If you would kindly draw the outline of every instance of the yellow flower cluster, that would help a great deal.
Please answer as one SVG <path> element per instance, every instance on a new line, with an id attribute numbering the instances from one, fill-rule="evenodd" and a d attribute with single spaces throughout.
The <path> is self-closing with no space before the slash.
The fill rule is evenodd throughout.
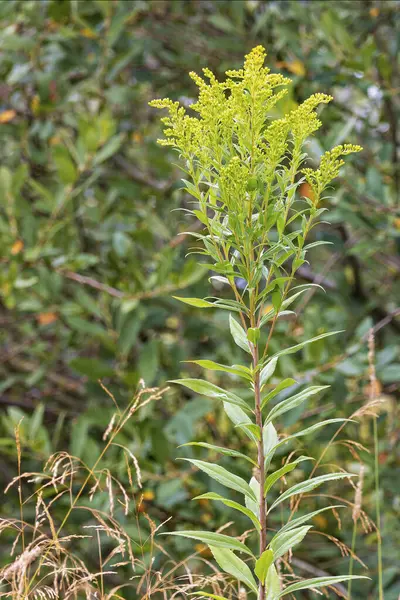
<path id="1" fill-rule="evenodd" d="M 273 185 L 274 181 L 280 180 L 280 193 L 272 197 L 277 210 L 293 200 L 293 194 L 285 194 L 285 186 L 293 187 L 294 180 L 304 158 L 302 147 L 307 138 L 321 126 L 316 110 L 319 105 L 329 103 L 333 97 L 317 92 L 281 119 L 271 120 L 271 109 L 287 92 L 286 87 L 290 80 L 279 74 L 272 74 L 264 64 L 266 53 L 262 46 L 257 46 L 246 56 L 242 69 L 226 71 L 226 81 L 219 81 L 209 69 L 203 69 L 203 77 L 195 73 L 189 73 L 198 88 L 198 101 L 189 107 L 195 116 L 189 116 L 185 108 L 169 99 L 151 101 L 151 106 L 168 110 L 169 116 L 163 118 L 165 139 L 159 140 L 160 144 L 174 146 L 185 161 L 185 168 L 199 190 L 198 195 L 216 208 L 215 199 L 219 202 L 219 211 L 234 207 L 238 213 L 249 214 L 247 208 L 250 190 L 252 210 L 262 213 L 265 206 L 271 205 L 270 196 L 277 188 Z M 317 201 L 324 188 L 338 174 L 342 162 L 338 157 L 358 150 L 358 146 L 340 146 L 325 154 L 317 171 L 305 169 L 304 173 L 315 194 Z M 208 192 L 201 195 L 199 186 L 204 182 L 208 187 Z M 246 185 L 246 179 L 258 182 L 253 186 Z M 287 185 L 281 182 L 287 179 Z"/>
<path id="2" fill-rule="evenodd" d="M 340 169 L 344 164 L 344 160 L 340 157 L 353 153 L 359 152 L 363 149 L 361 146 L 349 144 L 335 146 L 332 150 L 325 152 L 320 161 L 320 165 L 318 169 L 314 170 L 307 168 L 302 171 L 305 176 L 306 180 L 311 187 L 313 191 L 315 199 L 319 199 L 326 188 L 339 174 Z"/>

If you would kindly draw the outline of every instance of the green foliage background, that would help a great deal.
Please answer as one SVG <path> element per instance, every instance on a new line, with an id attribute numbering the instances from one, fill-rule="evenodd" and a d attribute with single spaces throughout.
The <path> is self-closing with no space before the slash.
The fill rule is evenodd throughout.
<path id="1" fill-rule="evenodd" d="M 195 310 L 174 301 L 170 295 L 200 296 L 223 293 L 210 284 L 198 260 L 186 255 L 192 242 L 181 233 L 198 226 L 175 208 L 188 206 L 190 199 L 181 191 L 175 157 L 154 144 L 160 133 L 158 115 L 147 104 L 151 98 L 167 96 L 190 104 L 195 89 L 187 73 L 208 66 L 218 74 L 240 65 L 244 54 L 261 42 L 268 50 L 267 66 L 292 78 L 292 91 L 285 105 L 293 106 L 318 90 L 336 98 L 324 111 L 324 127 L 309 148 L 316 159 L 326 148 L 347 141 L 364 146 L 333 191 L 329 206 L 330 230 L 322 224 L 314 231 L 314 239 L 328 239 L 333 245 L 315 249 L 311 267 L 300 270 L 304 280 L 323 284 L 328 293 L 316 292 L 297 307 L 297 320 L 282 324 L 275 348 L 334 329 L 346 330 L 340 338 L 328 338 L 281 362 L 279 375 L 333 386 L 322 405 L 310 402 L 285 421 L 295 431 L 297 420 L 348 416 L 368 400 L 367 332 L 375 326 L 377 375 L 383 401 L 379 421 L 385 600 L 397 600 L 400 590 L 398 522 L 400 505 L 398 397 L 400 385 L 399 331 L 400 249 L 399 2 L 395 1 L 209 1 L 8 0 L 0 3 L 0 253 L 1 391 L 0 439 L 2 484 L 6 485 L 15 473 L 14 427 L 23 415 L 22 437 L 26 470 L 34 470 L 52 452 L 63 447 L 91 464 L 113 410 L 111 401 L 98 384 L 99 378 L 123 405 L 134 393 L 141 378 L 149 385 L 164 385 L 167 379 L 198 375 L 197 367 L 180 361 L 204 357 L 231 365 L 236 354 L 222 313 Z M 205 441 L 223 442 L 229 427 L 212 402 L 171 388 L 160 403 L 148 405 L 128 427 L 125 442 L 139 459 L 143 472 L 146 511 L 156 523 L 171 515 L 175 525 L 209 524 L 214 530 L 223 521 L 221 508 L 205 504 L 202 513 L 186 500 L 206 490 L 205 479 L 175 461 L 178 445 L 200 437 Z M 334 574 L 347 570 L 347 561 L 324 536 L 315 535 L 295 553 L 299 560 Z M 357 554 L 371 569 L 370 599 L 375 598 L 376 533 L 360 535 Z M 341 436 L 372 448 L 371 417 L 363 417 Z M 374 518 L 372 457 L 365 450 L 358 450 L 367 470 L 363 508 Z M 334 445 L 328 458 L 350 471 L 358 461 L 346 445 Z M 317 457 L 335 430 L 319 433 L 307 451 Z M 339 539 L 351 544 L 351 511 L 343 517 Z M 16 516 L 16 503 L 11 495 L 2 498 L 2 517 Z M 325 534 L 338 532 L 336 520 L 323 517 L 315 526 Z M 178 558 L 192 546 L 183 539 L 169 550 Z M 331 493 L 353 500 L 353 490 L 332 486 Z M 136 519 L 128 520 L 126 527 L 135 539 L 140 539 Z M 0 537 L 0 555 L 8 556 L 7 535 Z M 90 560 L 90 549 L 82 542 L 81 554 Z M 70 522 L 71 532 L 81 524 Z"/>

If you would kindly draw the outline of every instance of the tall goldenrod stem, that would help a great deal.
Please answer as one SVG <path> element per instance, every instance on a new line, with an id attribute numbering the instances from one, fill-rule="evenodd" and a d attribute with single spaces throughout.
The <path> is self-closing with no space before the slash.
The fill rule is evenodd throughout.
<path id="1" fill-rule="evenodd" d="M 263 427 L 261 406 L 260 374 L 257 369 L 254 379 L 255 405 L 255 410 L 256 422 L 260 431 L 260 439 L 258 442 L 258 454 L 257 461 L 258 465 L 260 489 L 259 500 L 260 523 L 261 527 L 259 541 L 259 552 L 261 557 L 267 546 L 266 514 L 265 507 L 264 485 L 265 475 L 265 461 L 263 439 Z M 265 587 L 260 581 L 259 586 L 258 600 L 264 600 L 265 596 Z M 253 353 L 253 364 L 255 370 L 258 364 L 258 348 L 256 344 Z"/>

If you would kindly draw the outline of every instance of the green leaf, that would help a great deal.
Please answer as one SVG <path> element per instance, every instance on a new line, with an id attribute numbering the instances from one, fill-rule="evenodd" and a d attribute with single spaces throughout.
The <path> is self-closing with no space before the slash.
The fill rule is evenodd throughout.
<path id="1" fill-rule="evenodd" d="M 186 304 L 199 308 L 213 308 L 214 304 L 205 300 L 196 298 L 187 298 L 172 296 L 175 299 Z"/>
<path id="2" fill-rule="evenodd" d="M 306 399 L 311 396 L 316 394 L 321 391 L 328 388 L 330 386 L 310 386 L 301 392 L 293 396 L 286 399 L 281 402 L 271 410 L 267 417 L 266 424 L 272 421 L 282 414 L 296 407 Z"/>
<path id="3" fill-rule="evenodd" d="M 245 504 L 247 508 L 254 514 L 258 520 L 260 516 L 259 504 L 260 492 L 260 485 L 257 479 L 253 476 L 250 480 L 249 485 L 253 491 L 255 499 L 253 499 L 248 496 L 245 497 Z"/>
<path id="4" fill-rule="evenodd" d="M 299 483 L 293 486 L 280 495 L 277 500 L 273 503 L 268 512 L 269 512 L 279 504 L 285 500 L 295 495 L 302 494 L 311 491 L 325 482 L 335 480 L 347 478 L 356 476 L 355 474 L 345 473 L 332 473 L 316 477 Z"/>
<path id="5" fill-rule="evenodd" d="M 315 424 L 297 433 L 291 435 L 281 440 L 277 445 L 277 447 L 289 441 L 298 437 L 302 437 L 314 432 L 316 430 L 320 428 L 329 424 L 337 423 L 341 423 L 345 421 L 349 421 L 353 422 L 352 420 L 343 418 L 336 418 L 332 419 L 329 419 Z"/>
<path id="6" fill-rule="evenodd" d="M 247 482 L 240 477 L 231 473 L 221 466 L 194 459 L 183 458 L 181 459 L 189 462 L 223 485 L 240 492 L 256 501 L 256 498 L 253 491 Z"/>
<path id="7" fill-rule="evenodd" d="M 111 138 L 99 151 L 94 157 L 93 162 L 94 165 L 98 165 L 106 160 L 118 151 L 125 137 L 125 133 L 121 133 Z"/>
<path id="8" fill-rule="evenodd" d="M 227 403 L 228 402 L 223 402 L 224 409 L 229 419 L 233 422 L 235 426 L 243 425 L 244 423 L 251 424 L 252 422 L 249 416 L 239 407 L 235 405 Z M 257 443 L 257 439 L 250 430 L 244 430 L 250 439 L 256 443 Z"/>
<path id="9" fill-rule="evenodd" d="M 279 534 L 293 529 L 311 519 L 318 514 L 327 510 L 343 507 L 346 505 L 334 505 L 332 506 L 328 506 L 318 510 L 312 512 L 297 518 L 292 521 L 289 521 L 280 529 Z"/>
<path id="10" fill-rule="evenodd" d="M 272 423 L 266 423 L 263 428 L 263 438 L 264 454 L 266 461 L 266 466 L 271 460 L 273 455 L 273 451 L 277 445 L 278 441 L 278 436 L 275 428 Z"/>
<path id="11" fill-rule="evenodd" d="M 189 538 L 198 540 L 208 545 L 212 545 L 219 548 L 226 548 L 246 553 L 251 556 L 253 556 L 252 552 L 247 547 L 247 546 L 233 537 L 213 532 L 189 530 L 184 531 L 168 532 L 162 533 L 159 535 L 171 535 Z"/>
<path id="12" fill-rule="evenodd" d="M 251 352 L 248 340 L 246 334 L 244 330 L 238 322 L 229 314 L 229 319 L 230 329 L 232 336 L 236 344 L 241 348 L 247 352 L 251 354 Z"/>
<path id="13" fill-rule="evenodd" d="M 343 330 L 339 330 L 341 331 L 336 331 L 325 333 L 305 341 L 301 343 L 278 352 L 273 355 L 270 360 L 273 358 L 279 357 L 284 355 L 291 354 L 296 352 L 305 346 L 321 339 L 334 335 L 336 335 L 343 332 Z"/>
<path id="14" fill-rule="evenodd" d="M 253 523 L 259 532 L 261 528 L 259 520 L 256 516 L 251 510 L 232 500 L 223 497 L 216 493 L 210 492 L 193 498 L 193 500 L 202 499 L 206 499 L 210 500 L 219 501 L 225 505 L 238 511 L 246 515 Z"/>
<path id="15" fill-rule="evenodd" d="M 238 451 L 218 446 L 203 442 L 187 442 L 189 443 L 182 444 L 178 447 L 191 446 L 195 446 L 202 447 L 222 453 L 224 455 L 230 456 L 236 458 L 242 458 L 254 465 L 257 466 L 256 462 L 246 455 Z"/>
<path id="16" fill-rule="evenodd" d="M 279 383 L 277 387 L 266 395 L 263 399 L 261 404 L 261 408 L 262 408 L 272 399 L 279 393 L 285 389 L 297 383 L 294 379 L 290 378 L 286 378 L 286 379 Z"/>
<path id="17" fill-rule="evenodd" d="M 247 424 L 249 423 L 240 423 L 235 427 L 243 429 L 247 434 L 248 434 L 250 438 L 255 438 L 259 441 L 261 438 L 261 434 L 259 426 L 257 424 L 253 423 Z"/>
<path id="18" fill-rule="evenodd" d="M 266 581 L 265 583 L 266 593 L 265 600 L 278 600 L 281 589 L 280 580 L 279 576 L 273 563 L 268 570 Z"/>
<path id="19" fill-rule="evenodd" d="M 260 558 L 256 561 L 255 568 L 255 573 L 263 585 L 264 583 L 269 569 L 274 559 L 274 554 L 272 550 L 268 549 L 263 552 Z"/>
<path id="20" fill-rule="evenodd" d="M 247 339 L 254 344 L 256 344 L 258 341 L 260 337 L 260 329 L 258 328 L 249 328 L 247 331 Z"/>
<path id="21" fill-rule="evenodd" d="M 275 370 L 278 361 L 278 357 L 270 361 L 265 365 L 261 371 L 260 376 L 260 383 L 261 387 L 268 381 L 273 374 Z"/>
<path id="22" fill-rule="evenodd" d="M 245 379 L 252 381 L 251 372 L 248 368 L 241 365 L 236 365 L 228 366 L 220 364 L 210 360 L 196 360 L 192 361 L 184 361 L 189 363 L 196 364 L 206 369 L 214 371 L 220 371 L 225 372 L 236 375 Z"/>
<path id="23" fill-rule="evenodd" d="M 58 176 L 62 182 L 67 185 L 73 183 L 76 179 L 78 175 L 76 168 L 67 149 L 63 146 L 59 145 L 54 147 L 52 153 L 54 162 L 58 172 Z"/>
<path id="24" fill-rule="evenodd" d="M 253 592 L 257 593 L 258 589 L 255 581 L 249 568 L 245 562 L 240 559 L 230 550 L 209 546 L 212 552 L 216 561 L 222 570 L 231 575 L 241 582 L 246 584 Z"/>
<path id="25" fill-rule="evenodd" d="M 279 598 L 298 590 L 307 589 L 313 589 L 332 585 L 353 579 L 369 579 L 368 577 L 362 576 L 351 576 L 348 575 L 344 576 L 320 577 L 308 579 L 298 582 L 287 587 L 280 593 Z"/>
<path id="26" fill-rule="evenodd" d="M 274 484 L 277 481 L 287 473 L 292 471 L 296 467 L 298 463 L 307 460 L 313 460 L 311 457 L 301 456 L 296 460 L 290 463 L 288 463 L 278 470 L 268 476 L 265 482 L 264 492 L 266 496 L 268 492 Z"/>
<path id="27" fill-rule="evenodd" d="M 280 532 L 274 536 L 270 543 L 270 546 L 273 552 L 274 558 L 276 560 L 283 555 L 295 545 L 299 544 L 303 539 L 309 530 L 313 526 L 304 526 L 284 532 Z"/>
<path id="28" fill-rule="evenodd" d="M 247 411 L 251 411 L 251 409 L 245 401 L 238 396 L 219 387 L 207 381 L 199 379 L 182 379 L 178 380 L 170 380 L 170 383 L 175 383 L 183 386 L 201 395 L 213 398 L 236 405 Z"/>

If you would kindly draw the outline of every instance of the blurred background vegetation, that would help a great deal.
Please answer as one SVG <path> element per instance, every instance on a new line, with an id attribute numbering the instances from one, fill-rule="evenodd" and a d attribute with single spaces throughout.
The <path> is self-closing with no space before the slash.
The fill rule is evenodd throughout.
<path id="1" fill-rule="evenodd" d="M 1 348 L 0 417 L 1 487 L 5 487 L 16 472 L 14 426 L 24 417 L 21 427 L 24 470 L 36 471 L 49 454 L 63 448 L 91 464 L 101 445 L 102 434 L 113 412 L 113 403 L 97 382 L 100 378 L 122 406 L 130 400 L 142 378 L 147 386 L 162 385 L 171 378 L 199 375 L 198 368 L 180 361 L 203 357 L 230 364 L 238 357 L 226 328 L 226 314 L 197 310 L 172 300 L 171 294 L 198 296 L 223 294 L 194 257 L 186 257 L 193 239 L 181 233 L 199 227 L 176 208 L 184 208 L 189 200 L 181 190 L 174 156 L 155 146 L 161 131 L 157 114 L 146 105 L 151 98 L 168 96 L 190 105 L 195 90 L 187 72 L 207 66 L 219 75 L 240 65 L 244 54 L 261 42 L 268 50 L 268 67 L 291 77 L 294 83 L 285 107 L 294 105 L 318 90 L 336 98 L 323 114 L 324 127 L 309 148 L 315 159 L 327 148 L 345 141 L 362 145 L 365 151 L 351 161 L 328 202 L 330 227 L 322 224 L 313 231 L 314 239 L 327 239 L 333 244 L 315 249 L 310 266 L 301 270 L 302 282 L 322 283 L 327 291 L 310 294 L 297 306 L 297 319 L 281 325 L 274 342 L 276 348 L 334 329 L 344 329 L 340 336 L 326 338 L 295 355 L 282 357 L 277 375 L 333 385 L 319 402 L 310 401 L 282 423 L 294 432 L 297 421 L 350 415 L 369 398 L 367 333 L 372 326 L 376 336 L 376 366 L 382 403 L 378 420 L 385 600 L 397 600 L 400 593 L 399 545 L 400 475 L 398 402 L 400 393 L 400 248 L 399 1 L 326 1 L 196 0 L 3 0 L 0 4 L 0 302 Z M 181 453 L 175 447 L 195 438 L 221 443 L 230 426 L 211 401 L 171 388 L 160 402 L 148 404 L 126 428 L 124 442 L 139 459 L 144 483 L 142 510 L 157 524 L 172 515 L 171 527 L 204 524 L 215 529 L 222 523 L 220 505 L 187 503 L 188 499 L 206 490 L 206 479 L 175 460 Z M 346 544 L 351 544 L 351 512 L 342 512 L 342 530 L 332 516 L 318 516 L 314 526 L 326 535 L 312 535 L 297 551 L 293 566 L 307 575 L 318 569 L 334 574 L 347 571 L 348 562 L 326 536 L 333 534 Z M 367 466 L 362 508 L 374 520 L 372 418 L 367 415 L 347 427 L 330 451 L 327 460 L 351 471 L 358 468 L 359 459 Z M 369 598 L 376 600 L 376 535 L 374 530 L 359 535 L 357 553 L 370 570 Z M 307 454 L 318 457 L 335 431 L 327 429 L 307 441 Z M 130 535 L 140 544 L 149 523 L 139 514 L 125 522 Z M 16 499 L 10 494 L 1 497 L 1 517 L 16 517 Z M 170 553 L 177 559 L 193 547 L 190 541 L 169 544 Z M 332 485 L 329 494 L 354 500 L 352 487 Z M 9 541 L 5 532 L 0 539 L 0 561 L 8 561 Z M 79 551 L 88 562 L 93 560 L 90 546 L 82 541 Z M 124 462 L 116 452 L 109 465 L 123 472 Z M 356 598 L 365 598 L 365 584 L 356 584 Z M 78 531 L 83 522 L 69 521 L 70 533 Z M 239 449 L 245 443 L 236 433 L 234 442 Z M 157 553 L 155 567 L 159 568 L 165 557 Z M 309 498 L 309 506 L 319 505 L 320 498 Z M 226 376 L 215 375 L 215 384 Z"/>

